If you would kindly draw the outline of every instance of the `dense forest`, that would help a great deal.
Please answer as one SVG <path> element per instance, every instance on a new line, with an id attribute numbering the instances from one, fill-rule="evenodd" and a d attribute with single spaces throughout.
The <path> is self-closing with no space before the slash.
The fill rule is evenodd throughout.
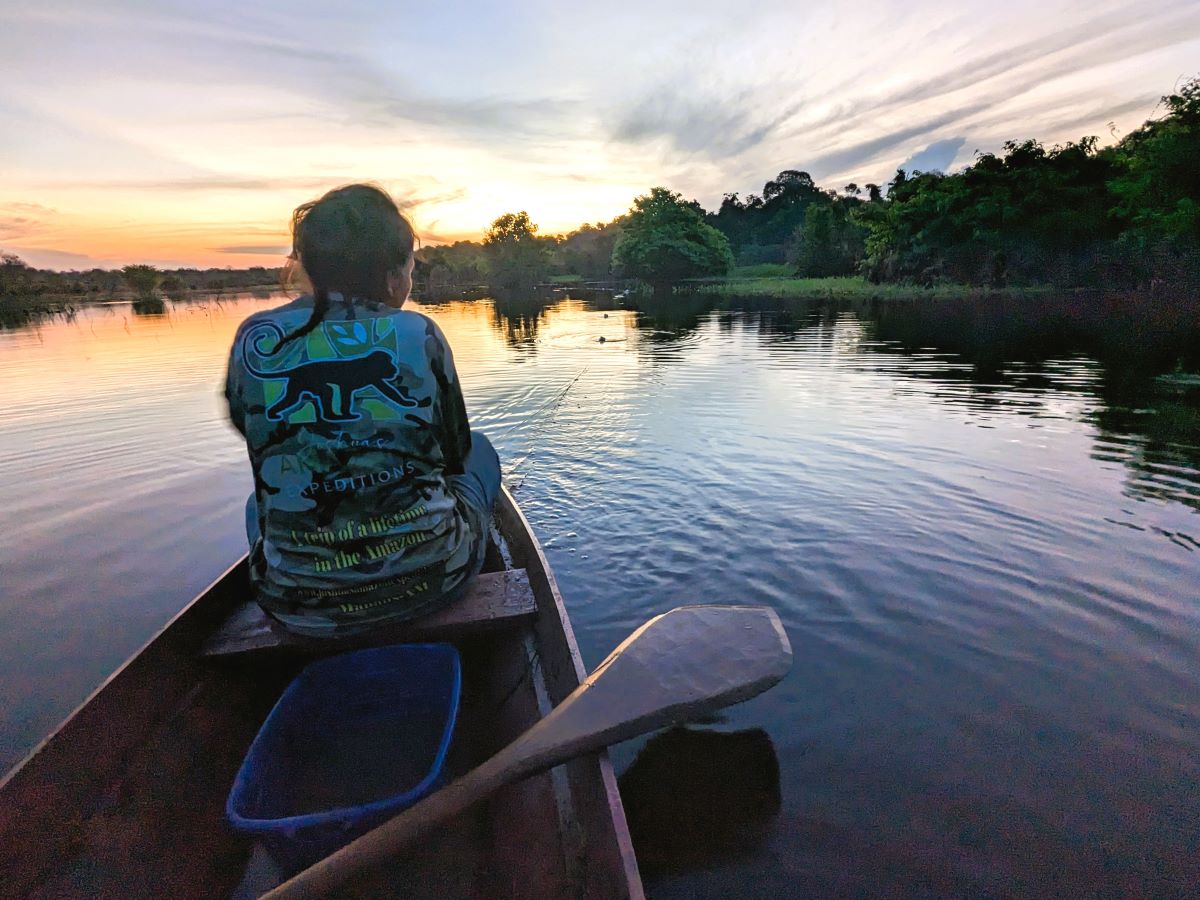
<path id="1" fill-rule="evenodd" d="M 782 265 L 803 278 L 860 274 L 875 282 L 956 283 L 976 285 L 1144 288 L 1200 288 L 1200 77 L 1163 98 L 1155 117 L 1111 146 L 1100 147 L 1095 137 L 1049 148 L 1034 140 L 1007 142 L 1000 153 L 979 153 L 971 164 L 953 173 L 898 170 L 887 186 L 849 184 L 839 190 L 821 189 L 807 172 L 789 169 L 766 182 L 760 194 L 727 194 L 715 212 L 660 187 L 635 200 L 629 212 L 607 223 L 586 224 L 566 235 L 541 235 L 526 212 L 505 214 L 494 221 L 481 241 L 464 241 L 418 250 L 417 284 L 428 290 L 469 286 L 514 287 L 552 281 L 601 281 L 632 277 L 657 286 L 690 278 L 723 275 L 731 266 Z M 146 267 L 61 273 L 32 269 L 12 254 L 0 254 L 0 294 L 105 294 L 152 283 Z M 167 293 L 279 285 L 279 269 L 159 271 L 151 289 Z"/>
<path id="2" fill-rule="evenodd" d="M 885 194 L 877 185 L 849 185 L 841 192 L 820 190 L 805 172 L 785 171 L 744 201 L 730 194 L 709 220 L 727 236 L 740 264 L 787 261 L 799 275 L 819 276 L 860 272 L 875 281 L 951 282 L 988 285 L 1155 286 L 1164 282 L 1200 284 L 1200 82 L 1197 78 L 1162 100 L 1161 114 L 1110 147 L 1099 148 L 1095 137 L 1048 149 L 1035 140 L 1005 143 L 1002 154 L 979 154 L 972 164 L 952 174 L 897 171 Z"/>
<path id="3" fill-rule="evenodd" d="M 786 170 L 764 184 L 761 194 L 727 194 L 715 213 L 674 195 L 678 238 L 702 221 L 723 235 L 737 265 L 786 264 L 796 275 L 808 277 L 861 274 L 876 282 L 957 283 L 994 286 L 1046 284 L 1065 287 L 1155 288 L 1165 285 L 1200 287 L 1200 78 L 1163 98 L 1158 115 L 1113 145 L 1101 148 L 1095 137 L 1048 148 L 1035 140 L 1007 142 L 999 154 L 979 154 L 972 164 L 952 174 L 898 170 L 888 186 L 847 184 L 842 190 L 823 190 L 806 171 Z M 543 249 L 526 274 L 572 276 L 591 281 L 626 276 L 652 281 L 642 253 L 625 240 L 623 253 L 613 253 L 631 220 L 651 204 L 663 209 L 661 188 L 637 200 L 628 215 L 559 237 L 539 236 L 526 215 L 524 240 Z M 423 251 L 432 284 L 486 283 L 501 262 L 485 243 L 464 242 Z M 692 240 L 697 256 L 718 257 L 707 234 Z M 723 274 L 721 264 L 695 266 L 692 275 Z M 642 249 L 666 246 L 660 228 Z M 678 254 L 663 253 L 670 267 L 678 270 Z"/>

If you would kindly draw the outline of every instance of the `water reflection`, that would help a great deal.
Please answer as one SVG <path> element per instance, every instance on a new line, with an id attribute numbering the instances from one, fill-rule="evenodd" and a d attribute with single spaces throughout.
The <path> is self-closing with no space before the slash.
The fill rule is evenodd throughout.
<path id="1" fill-rule="evenodd" d="M 1166 498 L 1200 510 L 1200 391 L 1193 386 L 1176 387 L 1155 378 L 1177 366 L 1200 371 L 1200 327 L 1185 309 L 1133 329 L 1129 309 L 1107 310 L 1112 322 L 1081 311 L 1076 297 L 1016 301 L 994 298 L 923 301 L 838 302 L 820 299 L 744 298 L 694 295 L 665 298 L 636 297 L 621 301 L 621 308 L 634 310 L 640 351 L 653 364 L 682 360 L 705 322 L 726 334 L 736 325 L 756 331 L 768 352 L 840 352 L 878 357 L 869 367 L 898 379 L 929 382 L 922 395 L 979 415 L 975 423 L 987 428 L 986 413 L 1016 413 L 1033 420 L 1078 419 L 1094 425 L 1098 431 L 1092 458 L 1128 467 L 1127 494 L 1132 498 Z M 545 316 L 550 306 L 525 307 L 521 321 Z M 614 308 L 613 302 L 594 298 L 589 305 L 597 309 Z M 502 327 L 514 328 L 498 305 L 495 314 Z"/>
<path id="2" fill-rule="evenodd" d="M 729 732 L 680 727 L 658 734 L 646 742 L 632 763 L 619 778 L 619 785 L 642 876 L 650 878 L 752 853 L 768 839 L 781 806 L 779 763 L 770 737 L 760 728 Z"/>
<path id="3" fill-rule="evenodd" d="M 132 312 L 136 315 L 143 316 L 161 316 L 165 314 L 166 310 L 166 301 L 160 297 L 148 297 L 136 300 L 132 302 L 131 307 Z"/>
<path id="4" fill-rule="evenodd" d="M 1200 650 L 1197 395 L 1181 380 L 1157 382 L 1155 374 L 1195 363 L 1188 332 L 1146 324 L 1155 344 L 1144 356 L 1097 332 L 1073 301 L 1019 324 L 992 310 L 795 301 L 677 298 L 668 305 L 574 293 L 546 298 L 478 298 L 419 304 L 449 335 L 474 425 L 490 432 L 562 586 L 586 661 L 593 663 L 648 617 L 685 602 L 765 603 L 779 610 L 796 652 L 794 672 L 776 689 L 730 712 L 717 737 L 697 729 L 661 739 L 623 777 L 658 896 L 824 894 L 1174 893 L 1197 879 L 1200 765 Z M 0 443 L 0 508 L 16 527 L 1 530 L 0 759 L 12 762 L 241 550 L 241 504 L 250 487 L 244 445 L 225 421 L 219 390 L 230 339 L 244 316 L 286 298 L 223 297 L 167 303 L 162 315 L 136 316 L 127 302 L 0 333 L 0 376 L 9 392 Z M 678 823 L 706 822 L 697 853 L 665 831 L 659 779 L 676 786 Z M 704 784 L 727 809 L 716 824 L 697 799 Z M 730 771 L 744 768 L 748 780 L 732 791 Z"/>
<path id="5" fill-rule="evenodd" d="M 503 336 L 506 343 L 513 348 L 526 351 L 536 351 L 539 325 L 545 317 L 552 303 L 540 296 L 514 292 L 509 294 L 499 294 L 492 299 L 492 317 L 496 328 Z"/>
<path id="6" fill-rule="evenodd" d="M 46 303 L 39 300 L 30 300 L 14 297 L 0 297 L 0 330 L 14 330 L 35 327 L 44 322 L 73 320 L 80 310 L 79 306 L 66 301 Z"/>

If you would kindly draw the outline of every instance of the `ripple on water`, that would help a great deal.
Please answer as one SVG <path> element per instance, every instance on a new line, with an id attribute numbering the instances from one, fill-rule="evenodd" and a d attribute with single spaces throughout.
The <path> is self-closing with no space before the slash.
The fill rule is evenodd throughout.
<path id="1" fill-rule="evenodd" d="M 854 891 L 870 895 L 889 884 L 952 884 L 968 894 L 1051 893 L 1065 885 L 1120 893 L 1122 885 L 1182 883 L 1200 828 L 1200 812 L 1178 800 L 1194 795 L 1200 764 L 1200 543 L 1200 462 L 1186 412 L 1150 399 L 1110 406 L 1103 367 L 1083 357 L 982 368 L 936 347 L 914 352 L 874 339 L 871 324 L 855 313 L 688 308 L 676 316 L 593 308 L 574 299 L 548 307 L 463 302 L 425 306 L 451 338 L 474 425 L 492 436 L 522 507 L 545 543 L 590 664 L 649 616 L 686 602 L 763 603 L 778 609 L 795 649 L 793 673 L 776 690 L 725 714 L 721 728 L 763 727 L 779 755 L 783 803 L 768 843 L 736 863 L 712 860 L 701 882 L 684 873 L 654 882 L 656 896 L 708 894 L 752 876 L 764 895 L 792 893 L 800 875 L 816 886 L 857 847 Z M 137 320 L 116 310 L 83 311 L 75 321 L 0 336 L 0 377 L 18 398 L 0 433 L 0 501 L 18 527 L 0 532 L 5 597 L 0 609 L 0 755 L 13 760 L 241 549 L 241 505 L 250 485 L 244 449 L 225 422 L 218 391 L 233 330 L 247 314 L 279 299 L 172 308 L 162 321 Z"/>

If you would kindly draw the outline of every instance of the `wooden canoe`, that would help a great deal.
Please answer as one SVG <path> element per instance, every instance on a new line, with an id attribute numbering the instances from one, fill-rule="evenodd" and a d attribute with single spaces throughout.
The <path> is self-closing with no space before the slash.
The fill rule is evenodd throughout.
<path id="1" fill-rule="evenodd" d="M 267 712 L 307 657 L 293 648 L 210 658 L 200 654 L 206 642 L 248 598 L 247 570 L 244 558 L 206 589 L 122 667 L 0 783 L 0 895 L 16 897 L 228 897 L 242 879 L 253 846 L 224 822 L 224 806 L 235 772 Z M 606 753 L 583 758 L 501 791 L 361 883 L 352 892 L 364 896 L 642 898 L 642 889 L 612 766 Z M 504 746 L 569 694 L 586 674 L 560 594 L 541 548 L 511 495 L 504 489 L 498 502 L 486 571 L 524 570 L 537 613 L 509 619 L 490 630 L 451 636 L 463 655 L 464 689 L 458 727 L 448 768 L 461 773 Z"/>

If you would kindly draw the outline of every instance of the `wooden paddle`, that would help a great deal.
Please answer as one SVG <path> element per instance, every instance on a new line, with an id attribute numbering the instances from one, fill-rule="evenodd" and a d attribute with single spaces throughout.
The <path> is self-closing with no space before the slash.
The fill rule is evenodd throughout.
<path id="1" fill-rule="evenodd" d="M 356 873 L 386 860 L 412 841 L 503 786 L 636 735 L 689 720 L 751 697 L 778 683 L 791 668 L 791 647 L 777 615 L 768 608 L 729 606 L 689 606 L 676 609 L 648 621 L 617 647 L 576 690 L 551 712 L 502 751 L 460 779 L 359 838 L 263 896 L 271 898 L 321 897 Z"/>

